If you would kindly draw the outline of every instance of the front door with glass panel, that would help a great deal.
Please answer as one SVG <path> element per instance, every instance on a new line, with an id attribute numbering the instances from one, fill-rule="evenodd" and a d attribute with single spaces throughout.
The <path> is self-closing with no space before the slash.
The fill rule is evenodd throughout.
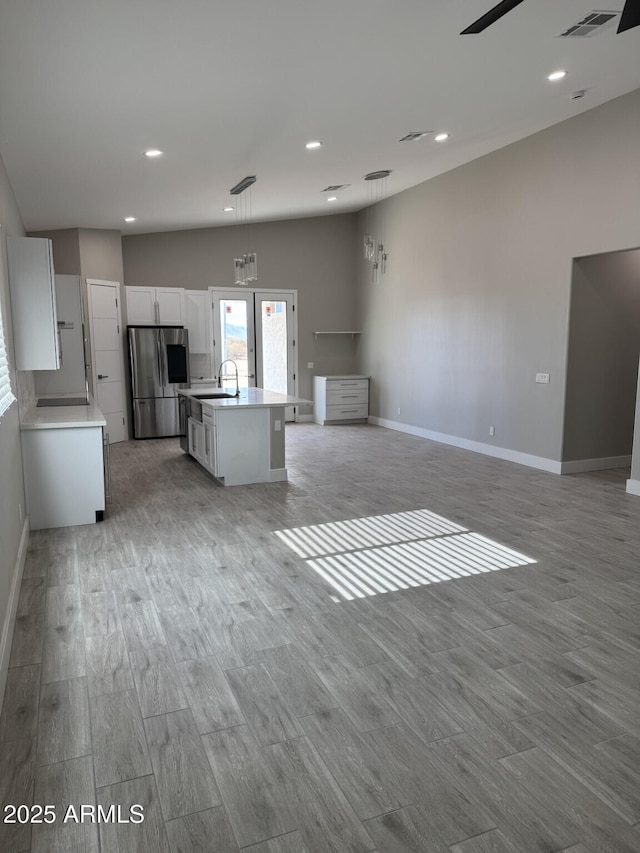
<path id="1" fill-rule="evenodd" d="M 256 346 L 256 367 L 258 386 L 284 394 L 294 395 L 296 371 L 295 367 L 294 302 L 293 294 L 278 292 L 257 291 L 254 295 L 254 307 Z M 294 407 L 285 407 L 285 420 L 290 421 L 294 420 Z"/>
<path id="2" fill-rule="evenodd" d="M 238 365 L 240 387 L 258 387 L 291 395 L 296 394 L 295 331 L 295 295 L 294 291 L 228 290 L 211 288 L 214 316 L 214 363 L 216 374 L 225 360 L 231 359 Z M 294 420 L 294 407 L 286 407 L 285 420 Z M 223 374 L 234 373 L 232 365 L 223 365 Z"/>
<path id="3" fill-rule="evenodd" d="M 253 294 L 244 291 L 230 290 L 212 290 L 214 319 L 214 374 L 218 375 L 222 364 L 222 375 L 234 374 L 233 365 L 225 365 L 225 361 L 232 360 L 237 366 L 240 387 L 256 387 L 254 315 L 253 310 Z"/>

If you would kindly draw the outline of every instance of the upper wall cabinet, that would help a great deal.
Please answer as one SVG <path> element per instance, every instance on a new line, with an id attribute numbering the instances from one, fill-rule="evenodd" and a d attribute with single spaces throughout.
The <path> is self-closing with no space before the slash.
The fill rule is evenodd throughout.
<path id="1" fill-rule="evenodd" d="M 51 240 L 45 238 L 9 237 L 7 241 L 11 304 L 16 370 L 51 370 L 60 368 L 60 351 L 56 312 L 55 281 Z"/>
<path id="2" fill-rule="evenodd" d="M 189 332 L 189 347 L 191 353 L 209 353 L 212 348 L 212 303 L 209 291 L 195 290 L 185 290 L 184 294 L 185 314 L 184 324 Z"/>
<path id="3" fill-rule="evenodd" d="M 184 288 L 158 288 L 129 286 L 125 288 L 127 312 L 127 321 L 129 325 L 185 325 L 184 314 Z"/>

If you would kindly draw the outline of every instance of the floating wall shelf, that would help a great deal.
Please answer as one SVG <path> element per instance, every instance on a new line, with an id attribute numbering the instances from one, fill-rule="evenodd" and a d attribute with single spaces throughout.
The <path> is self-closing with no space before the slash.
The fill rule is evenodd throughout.
<path id="1" fill-rule="evenodd" d="M 349 335 L 353 338 L 357 335 L 361 335 L 361 331 L 314 331 L 313 333 L 316 338 L 320 335 Z"/>

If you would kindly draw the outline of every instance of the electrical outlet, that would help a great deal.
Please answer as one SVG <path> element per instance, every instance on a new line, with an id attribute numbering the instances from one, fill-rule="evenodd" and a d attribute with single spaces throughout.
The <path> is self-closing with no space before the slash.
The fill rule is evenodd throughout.
<path id="1" fill-rule="evenodd" d="M 274 431 L 281 431 L 282 427 L 282 423 L 281 420 L 275 420 L 274 423 Z"/>
<path id="2" fill-rule="evenodd" d="M 546 384 L 550 384 L 550 373 L 536 373 L 536 383 Z"/>
<path id="3" fill-rule="evenodd" d="M 489 429 L 489 435 L 491 436 L 495 436 L 495 428 L 494 426 L 490 426 Z"/>
<path id="4" fill-rule="evenodd" d="M 307 363 L 307 368 L 309 369 L 313 369 L 314 367 L 314 362 L 312 361 L 308 362 Z"/>
<path id="5" fill-rule="evenodd" d="M 397 410 L 397 414 L 400 415 L 401 413 L 401 407 L 398 407 Z"/>

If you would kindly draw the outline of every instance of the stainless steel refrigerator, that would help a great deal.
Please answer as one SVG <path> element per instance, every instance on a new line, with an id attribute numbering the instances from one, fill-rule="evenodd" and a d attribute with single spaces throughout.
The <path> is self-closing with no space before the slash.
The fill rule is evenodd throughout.
<path id="1" fill-rule="evenodd" d="M 128 326 L 129 357 L 134 435 L 135 439 L 174 436 L 180 435 L 178 390 L 190 387 L 188 331 L 181 326 Z"/>

